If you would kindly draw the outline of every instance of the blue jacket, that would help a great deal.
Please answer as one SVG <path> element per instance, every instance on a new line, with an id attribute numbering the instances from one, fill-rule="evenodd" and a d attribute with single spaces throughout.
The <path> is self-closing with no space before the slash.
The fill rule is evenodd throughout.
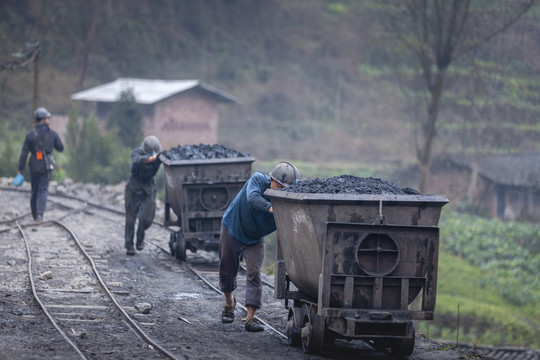
<path id="1" fill-rule="evenodd" d="M 270 177 L 262 173 L 257 172 L 249 179 L 227 209 L 224 214 L 222 222 L 229 232 L 232 237 L 243 243 L 250 245 L 257 243 L 263 240 L 264 236 L 276 230 L 274 215 L 268 211 L 271 206 L 269 199 L 263 195 L 265 191 L 270 188 Z"/>

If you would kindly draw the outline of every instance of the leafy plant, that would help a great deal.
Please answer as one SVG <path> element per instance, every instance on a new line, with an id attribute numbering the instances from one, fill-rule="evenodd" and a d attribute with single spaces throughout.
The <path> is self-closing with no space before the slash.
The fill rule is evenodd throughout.
<path id="1" fill-rule="evenodd" d="M 123 146 L 113 134 L 102 134 L 96 119 L 92 117 L 85 119 L 79 119 L 75 110 L 70 115 L 68 126 L 68 134 L 67 141 L 69 148 L 69 159 L 68 163 L 69 175 L 76 181 L 115 184 L 126 179 L 129 172 L 130 154 L 132 149 Z"/>

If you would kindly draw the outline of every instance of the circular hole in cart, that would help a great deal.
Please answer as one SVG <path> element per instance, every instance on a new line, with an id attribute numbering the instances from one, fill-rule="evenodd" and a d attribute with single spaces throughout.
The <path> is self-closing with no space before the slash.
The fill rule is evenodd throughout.
<path id="1" fill-rule="evenodd" d="M 199 195 L 199 200 L 202 207 L 206 210 L 211 211 L 224 210 L 228 204 L 229 200 L 229 190 L 225 187 L 205 187 L 200 190 Z"/>
<path id="2" fill-rule="evenodd" d="M 364 236 L 359 243 L 356 252 L 356 260 L 363 271 L 369 275 L 380 276 L 386 275 L 392 272 L 396 267 L 399 261 L 400 256 L 399 249 L 396 242 L 391 236 L 387 234 L 372 233 Z"/>

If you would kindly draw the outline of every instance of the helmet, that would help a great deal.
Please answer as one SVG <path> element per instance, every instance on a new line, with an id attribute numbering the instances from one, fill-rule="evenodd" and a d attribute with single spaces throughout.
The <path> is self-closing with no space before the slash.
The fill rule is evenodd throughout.
<path id="1" fill-rule="evenodd" d="M 50 118 L 51 114 L 43 107 L 42 107 L 35 109 L 34 116 L 35 120 L 38 122 L 46 118 Z"/>
<path id="2" fill-rule="evenodd" d="M 156 137 L 152 135 L 147 137 L 143 140 L 143 141 L 141 146 L 146 154 L 151 155 L 154 153 L 158 153 L 161 152 L 161 146 L 159 141 L 157 137 Z"/>
<path id="3" fill-rule="evenodd" d="M 281 185 L 287 187 L 299 181 L 298 180 L 299 173 L 296 167 L 290 163 L 286 162 L 280 162 L 269 174 L 272 179 L 273 179 Z"/>

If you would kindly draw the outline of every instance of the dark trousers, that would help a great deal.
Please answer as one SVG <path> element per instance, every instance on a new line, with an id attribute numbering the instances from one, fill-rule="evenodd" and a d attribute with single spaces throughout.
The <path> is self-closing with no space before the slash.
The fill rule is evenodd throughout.
<path id="1" fill-rule="evenodd" d="M 30 205 L 33 218 L 36 219 L 38 216 L 43 217 L 46 208 L 46 204 L 48 195 L 48 189 L 50 178 L 49 172 L 39 173 L 31 173 L 31 194 Z"/>
<path id="2" fill-rule="evenodd" d="M 245 261 L 247 271 L 246 276 L 245 306 L 253 306 L 257 308 L 261 307 L 262 288 L 261 271 L 264 258 L 264 253 L 265 243 L 262 241 L 253 245 L 247 245 L 233 238 L 227 230 L 225 226 L 221 225 L 220 240 L 220 264 L 219 269 L 220 285 L 222 292 L 231 292 L 237 288 L 237 284 L 236 279 L 240 264 L 240 256 L 242 255 Z"/>
<path id="3" fill-rule="evenodd" d="M 136 220 L 138 220 L 137 235 L 137 244 L 142 244 L 145 236 L 145 232 L 152 224 L 155 216 L 156 206 L 156 192 L 152 191 L 149 195 L 144 192 L 134 191 L 126 187 L 125 192 L 125 212 L 126 216 L 125 227 L 125 245 L 126 249 L 133 249 L 133 240 L 135 232 L 135 226 Z"/>

